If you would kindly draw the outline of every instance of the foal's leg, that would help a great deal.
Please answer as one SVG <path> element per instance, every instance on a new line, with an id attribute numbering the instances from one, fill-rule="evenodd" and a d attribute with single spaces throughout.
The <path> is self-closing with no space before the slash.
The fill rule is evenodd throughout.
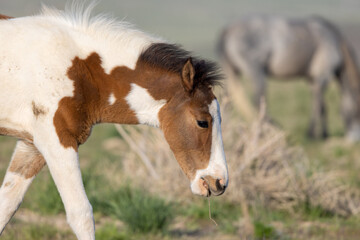
<path id="1" fill-rule="evenodd" d="M 319 78 L 321 79 L 315 79 L 312 86 L 313 98 L 312 113 L 309 127 L 308 132 L 308 136 L 311 138 L 327 138 L 328 136 L 327 124 L 326 120 L 327 116 L 326 108 L 324 100 L 324 95 L 327 85 L 327 80 L 323 78 Z"/>
<path id="2" fill-rule="evenodd" d="M 77 148 L 67 147 L 62 146 L 58 139 L 57 133 L 45 132 L 40 130 L 40 134 L 34 134 L 34 141 L 35 144 L 43 155 L 49 168 L 50 172 L 62 199 L 66 212 L 68 222 L 79 240 L 91 240 L 95 239 L 95 231 L 93 215 L 91 206 L 86 195 L 82 180 L 78 158 Z"/>
<path id="3" fill-rule="evenodd" d="M 42 168 L 44 166 L 45 162 L 41 154 L 36 149 L 33 144 L 20 140 L 19 140 L 16 146 L 8 169 L 7 170 L 3 183 L 0 189 L 0 234 L 4 229 L 6 225 L 14 214 L 20 205 L 23 199 L 24 195 L 35 176 Z"/>

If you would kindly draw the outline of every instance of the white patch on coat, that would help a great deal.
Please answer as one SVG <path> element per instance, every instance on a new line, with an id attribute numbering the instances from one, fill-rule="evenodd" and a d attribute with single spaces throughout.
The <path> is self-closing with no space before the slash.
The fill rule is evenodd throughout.
<path id="1" fill-rule="evenodd" d="M 194 178 L 191 183 L 191 189 L 193 193 L 201 195 L 201 190 L 198 183 L 201 177 L 210 176 L 216 179 L 223 179 L 226 187 L 228 184 L 228 170 L 224 151 L 222 138 L 221 125 L 221 117 L 219 105 L 218 101 L 215 98 L 209 106 L 209 111 L 211 115 L 213 120 L 211 152 L 209 163 L 206 169 L 197 170 Z"/>
<path id="2" fill-rule="evenodd" d="M 109 105 L 113 105 L 116 101 L 116 98 L 114 94 L 112 92 L 109 96 L 108 101 Z"/>
<path id="3" fill-rule="evenodd" d="M 93 17 L 90 17 L 90 12 L 94 6 L 90 4 L 88 7 L 82 6 L 81 5 L 67 11 L 62 11 L 46 7 L 43 7 L 41 17 L 46 19 L 42 19 L 42 22 L 55 21 L 59 24 L 64 25 L 71 30 L 69 33 L 77 43 L 76 45 L 80 47 L 86 55 L 90 54 L 89 49 L 93 52 L 99 53 L 102 59 L 102 66 L 107 74 L 110 74 L 113 68 L 119 66 L 125 66 L 133 70 L 135 69 L 136 63 L 139 56 L 145 49 L 155 42 L 164 42 L 164 40 L 138 30 L 128 23 L 123 21 L 117 21 L 107 16 L 101 15 Z"/>
<path id="4" fill-rule="evenodd" d="M 146 89 L 141 87 L 136 84 L 132 83 L 131 85 L 131 89 L 129 93 L 125 98 L 130 107 L 135 113 L 138 119 L 139 123 L 148 125 L 156 127 L 159 127 L 160 123 L 159 124 L 158 114 L 161 108 L 166 104 L 166 100 L 162 99 L 163 100 L 155 100 Z"/>

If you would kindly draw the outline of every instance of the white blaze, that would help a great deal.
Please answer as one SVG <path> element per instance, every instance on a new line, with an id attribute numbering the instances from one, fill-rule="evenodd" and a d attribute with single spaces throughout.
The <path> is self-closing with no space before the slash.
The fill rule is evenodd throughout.
<path id="1" fill-rule="evenodd" d="M 206 176 L 210 176 L 216 179 L 223 179 L 225 182 L 225 186 L 229 185 L 228 184 L 228 170 L 224 151 L 222 138 L 221 127 L 221 118 L 219 104 L 215 98 L 209 106 L 209 111 L 213 119 L 212 134 L 211 153 L 208 167 L 205 169 L 197 170 L 195 177 L 191 183 L 191 189 L 194 194 L 200 194 L 201 190 L 199 187 L 199 182 L 200 178 Z"/>
<path id="2" fill-rule="evenodd" d="M 135 113 L 139 122 L 139 123 L 148 125 L 156 127 L 159 127 L 160 123 L 159 124 L 158 114 L 160 110 L 166 103 L 166 99 L 159 100 L 155 100 L 146 89 L 141 87 L 136 84 L 132 83 L 131 85 L 131 89 L 129 93 L 125 98 L 130 107 Z"/>

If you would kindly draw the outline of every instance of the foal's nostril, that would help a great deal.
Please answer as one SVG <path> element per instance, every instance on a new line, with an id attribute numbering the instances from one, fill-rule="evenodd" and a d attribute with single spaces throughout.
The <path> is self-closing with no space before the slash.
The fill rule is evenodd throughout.
<path id="1" fill-rule="evenodd" d="M 225 181 L 222 179 L 214 178 L 210 176 L 206 176 L 202 178 L 206 184 L 206 186 L 211 193 L 216 196 L 223 194 L 226 188 Z"/>
<path id="2" fill-rule="evenodd" d="M 226 184 L 224 179 L 220 179 L 219 182 L 223 187 L 224 185 L 224 188 L 226 188 L 225 184 Z"/>
<path id="3" fill-rule="evenodd" d="M 225 186 L 224 185 L 220 183 L 220 179 L 217 179 L 216 182 L 216 188 L 221 191 L 225 189 Z"/>

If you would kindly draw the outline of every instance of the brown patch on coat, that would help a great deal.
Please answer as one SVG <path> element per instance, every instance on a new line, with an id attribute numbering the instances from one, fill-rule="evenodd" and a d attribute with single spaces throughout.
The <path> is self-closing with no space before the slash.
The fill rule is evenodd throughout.
<path id="1" fill-rule="evenodd" d="M 8 16 L 0 14 L 0 18 L 1 20 L 5 20 L 13 18 L 13 17 Z"/>
<path id="2" fill-rule="evenodd" d="M 59 105 L 54 117 L 54 124 L 61 143 L 65 148 L 71 147 L 77 149 L 78 145 L 84 143 L 90 134 L 93 125 L 100 122 L 121 123 L 134 124 L 138 123 L 135 113 L 131 110 L 124 99 L 130 90 L 131 70 L 125 67 L 119 67 L 113 70 L 110 74 L 106 74 L 101 65 L 101 61 L 100 57 L 97 53 L 93 53 L 85 59 L 75 57 L 72 62 L 72 66 L 68 68 L 67 74 L 69 78 L 74 81 L 74 97 L 66 97 L 60 100 Z M 109 105 L 108 100 L 110 94 L 114 94 L 116 101 L 113 105 Z"/>
<path id="3" fill-rule="evenodd" d="M 182 89 L 180 81 L 175 73 L 170 73 L 161 69 L 155 69 L 141 62 L 137 63 L 135 71 L 123 66 L 114 68 L 110 74 L 106 74 L 101 64 L 101 58 L 97 53 L 93 53 L 85 59 L 81 59 L 77 57 L 72 61 L 72 66 L 68 69 L 67 74 L 69 78 L 74 81 L 74 96 L 61 99 L 57 110 L 54 117 L 54 124 L 61 143 L 65 148 L 71 147 L 77 149 L 78 145 L 84 143 L 90 134 L 92 126 L 97 123 L 103 122 L 125 124 L 138 124 L 138 120 L 135 113 L 130 107 L 125 99 L 131 89 L 131 83 L 134 83 L 148 90 L 155 100 L 165 99 L 168 100 L 177 89 Z M 108 101 L 110 94 L 114 94 L 116 100 L 114 104 L 110 105 Z"/>
<path id="4" fill-rule="evenodd" d="M 35 117 L 37 118 L 41 115 L 44 115 L 48 112 L 41 106 L 34 103 L 36 102 L 32 101 L 32 110 Z"/>
<path id="5" fill-rule="evenodd" d="M 11 183 L 10 182 L 6 182 L 4 185 L 4 187 L 8 187 Z"/>
<path id="6" fill-rule="evenodd" d="M 33 136 L 27 132 L 25 131 L 21 131 L 13 129 L 6 128 L 0 127 L 0 135 L 7 136 L 15 137 L 21 139 L 25 140 L 29 142 L 33 142 Z"/>
<path id="7" fill-rule="evenodd" d="M 189 178 L 193 177 L 197 169 L 202 169 L 207 167 L 210 157 L 212 125 L 212 121 L 208 106 L 215 97 L 212 92 L 211 86 L 217 83 L 218 75 L 214 64 L 195 59 L 189 60 L 189 53 L 173 45 L 159 43 L 152 45 L 140 55 L 134 70 L 128 68 L 124 66 L 116 67 L 107 75 L 101 65 L 101 58 L 96 52 L 92 53 L 85 59 L 75 57 L 67 71 L 68 78 L 74 81 L 74 96 L 61 99 L 54 117 L 54 125 L 61 144 L 66 148 L 71 147 L 77 150 L 79 144 L 84 143 L 90 134 L 92 126 L 97 123 L 103 122 L 125 124 L 139 124 L 135 113 L 130 108 L 125 98 L 130 92 L 132 83 L 146 89 L 155 100 L 165 99 L 167 103 L 159 113 L 160 126 L 180 165 Z M 197 126 L 197 120 L 207 120 L 209 124 L 209 129 L 202 129 Z M 114 104 L 109 104 L 108 99 L 112 93 L 116 99 Z M 184 89 L 184 76 L 192 78 L 186 83 L 187 89 Z M 187 65 L 193 69 L 183 67 L 189 61 Z"/>
<path id="8" fill-rule="evenodd" d="M 17 173 L 25 177 L 26 179 L 31 178 L 37 174 L 44 166 L 45 165 L 45 161 L 42 155 L 32 143 L 28 143 L 28 142 L 23 141 L 18 143 L 18 144 L 22 144 L 24 145 L 20 148 L 16 148 L 11 162 L 9 167 L 9 171 L 12 172 Z"/>

